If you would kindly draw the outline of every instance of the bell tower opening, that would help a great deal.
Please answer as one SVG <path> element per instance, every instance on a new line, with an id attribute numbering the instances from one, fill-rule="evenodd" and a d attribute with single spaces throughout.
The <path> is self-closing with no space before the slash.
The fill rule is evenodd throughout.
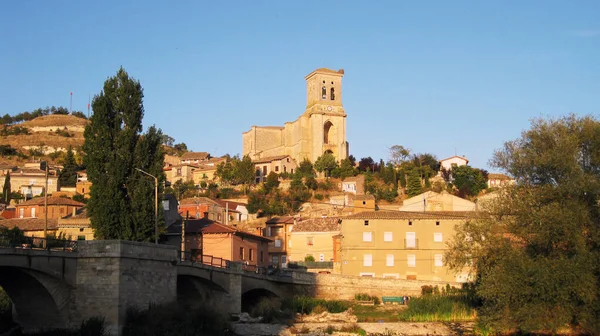
<path id="1" fill-rule="evenodd" d="M 327 121 L 324 126 L 324 144 L 329 144 L 331 129 L 331 127 L 334 125 L 329 121 Z"/>

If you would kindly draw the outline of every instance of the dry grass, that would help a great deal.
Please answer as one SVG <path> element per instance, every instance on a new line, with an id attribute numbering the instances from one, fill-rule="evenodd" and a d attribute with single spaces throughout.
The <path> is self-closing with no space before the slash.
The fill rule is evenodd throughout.
<path id="1" fill-rule="evenodd" d="M 35 119 L 18 124 L 18 126 L 25 127 L 43 127 L 56 126 L 62 128 L 66 126 L 85 126 L 89 121 L 85 119 L 72 116 L 68 115 L 49 115 L 36 118 Z"/>

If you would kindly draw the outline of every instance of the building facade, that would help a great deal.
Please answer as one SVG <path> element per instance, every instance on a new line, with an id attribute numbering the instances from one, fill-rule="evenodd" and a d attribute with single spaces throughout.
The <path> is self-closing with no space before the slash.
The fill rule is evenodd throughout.
<path id="1" fill-rule="evenodd" d="M 269 243 L 268 252 L 270 264 L 276 267 L 287 267 L 288 259 L 288 253 L 290 237 L 290 234 L 296 221 L 295 217 L 289 216 L 284 216 L 280 217 L 274 217 L 266 221 L 265 236 L 273 240 Z"/>
<path id="2" fill-rule="evenodd" d="M 341 230 L 341 274 L 346 275 L 391 278 L 414 280 L 445 281 L 463 282 L 468 280 L 468 269 L 456 274 L 445 266 L 444 255 L 447 249 L 447 243 L 453 236 L 455 232 L 455 226 L 466 221 L 474 213 L 464 212 L 444 212 L 412 213 L 393 211 L 373 211 L 356 214 L 343 218 Z"/>
<path id="3" fill-rule="evenodd" d="M 286 122 L 284 126 L 254 126 L 242 135 L 243 145 L 243 155 L 249 155 L 253 161 L 268 157 L 288 155 L 298 164 L 305 159 L 315 162 L 317 158 L 327 152 L 332 153 L 338 161 L 348 157 L 349 147 L 346 137 L 346 114 L 342 104 L 342 78 L 345 71 L 341 69 L 337 71 L 324 68 L 319 68 L 305 77 L 307 89 L 307 104 L 305 112 L 296 120 L 292 122 Z"/>
<path id="4" fill-rule="evenodd" d="M 332 262 L 334 259 L 334 237 L 340 234 L 340 226 L 341 220 L 337 217 L 327 217 L 325 218 L 317 218 L 298 221 L 291 230 L 288 252 L 288 258 L 290 262 L 303 262 L 307 256 L 312 256 L 316 262 Z"/>

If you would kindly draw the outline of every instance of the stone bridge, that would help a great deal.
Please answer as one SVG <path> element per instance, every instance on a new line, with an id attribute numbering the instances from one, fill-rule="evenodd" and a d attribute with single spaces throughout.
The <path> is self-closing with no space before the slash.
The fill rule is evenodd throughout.
<path id="1" fill-rule="evenodd" d="M 366 278 L 298 272 L 291 272 L 283 276 L 273 276 L 242 271 L 242 264 L 231 263 L 229 268 L 219 268 L 180 260 L 178 251 L 172 246 L 123 241 L 86 241 L 80 243 L 76 252 L 62 252 L 16 248 L 0 248 L 0 285 L 8 294 L 14 305 L 15 321 L 21 325 L 25 333 L 58 328 L 77 328 L 86 319 L 97 316 L 105 318 L 110 334 L 119 335 L 125 322 L 126 312 L 129 307 L 144 309 L 151 303 L 167 303 L 177 301 L 190 307 L 207 305 L 225 313 L 239 313 L 243 308 L 246 312 L 263 297 L 275 297 L 284 298 L 296 295 L 306 295 L 325 298 L 352 299 L 355 293 L 368 293 L 374 295 L 418 294 L 424 282 Z"/>

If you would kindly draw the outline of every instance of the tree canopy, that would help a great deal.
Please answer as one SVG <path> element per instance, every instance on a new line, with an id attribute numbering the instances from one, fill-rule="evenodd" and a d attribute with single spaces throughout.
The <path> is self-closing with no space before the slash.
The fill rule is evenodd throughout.
<path id="1" fill-rule="evenodd" d="M 93 114 L 84 132 L 84 161 L 89 179 L 92 183 L 90 198 L 87 206 L 96 237 L 100 239 L 118 239 L 142 241 L 151 241 L 154 237 L 154 180 L 137 170 L 140 169 L 156 177 L 159 185 L 159 196 L 162 192 L 164 154 L 162 147 L 162 132 L 154 127 L 150 127 L 146 133 L 142 135 L 142 120 L 144 112 L 142 86 L 138 81 L 130 77 L 122 67 L 116 75 L 107 79 L 102 90 L 92 101 Z M 162 218 L 162 207 L 158 206 L 159 222 Z"/>
<path id="2" fill-rule="evenodd" d="M 475 289 L 482 302 L 478 315 L 481 322 L 499 331 L 512 329 L 526 332 L 544 330 L 555 331 L 566 326 L 576 326 L 591 334 L 600 334 L 600 214 L 599 210 L 600 190 L 600 122 L 594 118 L 570 115 L 559 119 L 539 119 L 532 121 L 531 128 L 523 132 L 520 138 L 505 143 L 503 148 L 495 152 L 490 164 L 505 171 L 516 179 L 516 185 L 499 190 L 497 198 L 480 205 L 487 211 L 484 216 L 457 227 L 457 234 L 450 243 L 450 249 L 446 256 L 447 263 L 456 270 L 472 264 L 475 277 Z"/>

